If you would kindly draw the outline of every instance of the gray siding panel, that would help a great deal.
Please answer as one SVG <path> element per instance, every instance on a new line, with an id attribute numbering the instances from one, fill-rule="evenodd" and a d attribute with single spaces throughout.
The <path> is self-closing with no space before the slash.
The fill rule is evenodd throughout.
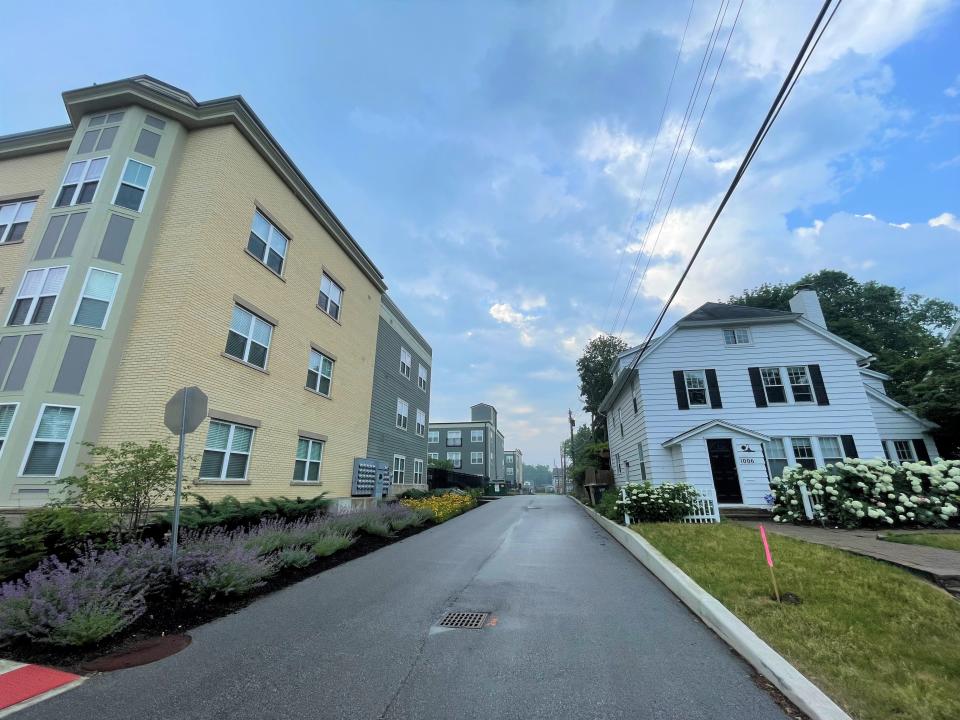
<path id="1" fill-rule="evenodd" d="M 68 343 L 54 386 L 53 391 L 68 394 L 80 394 L 83 383 L 96 342 L 94 338 L 79 336 L 71 336 Z"/>
<path id="2" fill-rule="evenodd" d="M 46 229 L 43 235 L 35 256 L 35 260 L 40 260 L 52 258 L 58 240 L 67 220 L 68 215 L 57 215 L 50 218 Z"/>
<path id="3" fill-rule="evenodd" d="M 133 224 L 133 219 L 115 214 L 111 214 L 98 254 L 99 259 L 117 263 L 122 263 L 125 250 Z"/>
<path id="4" fill-rule="evenodd" d="M 80 231 L 86 216 L 86 212 L 75 213 L 70 215 L 59 244 L 53 256 L 59 258 L 71 257 Z"/>
<path id="5" fill-rule="evenodd" d="M 3 389 L 7 391 L 22 391 L 31 366 L 41 337 L 38 333 L 23 336 L 15 359 Z"/>

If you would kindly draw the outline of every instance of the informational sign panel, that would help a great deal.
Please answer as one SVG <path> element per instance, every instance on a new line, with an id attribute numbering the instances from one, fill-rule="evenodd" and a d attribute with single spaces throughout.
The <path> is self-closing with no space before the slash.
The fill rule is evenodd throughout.
<path id="1" fill-rule="evenodd" d="M 173 434 L 178 435 L 182 432 L 188 434 L 194 432 L 206 417 L 208 410 L 208 399 L 206 394 L 196 386 L 179 389 L 165 406 L 164 421 L 166 426 Z"/>
<path id="2" fill-rule="evenodd" d="M 376 497 L 378 486 L 380 489 L 380 497 L 386 497 L 390 482 L 390 471 L 387 464 L 372 458 L 355 458 L 354 462 L 352 486 L 352 496 L 357 497 Z"/>

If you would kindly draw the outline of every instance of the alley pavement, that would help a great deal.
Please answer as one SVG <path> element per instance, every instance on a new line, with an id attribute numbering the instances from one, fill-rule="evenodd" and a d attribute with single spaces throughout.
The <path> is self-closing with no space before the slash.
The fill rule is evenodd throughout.
<path id="1" fill-rule="evenodd" d="M 239 612 L 191 631 L 194 643 L 178 654 L 147 666 L 93 676 L 77 688 L 17 713 L 17 720 L 99 720 L 158 719 L 252 720 L 321 718 L 380 719 L 606 718 L 780 720 L 785 717 L 770 697 L 751 680 L 751 669 L 567 497 L 538 495 L 502 498 L 446 523 L 260 599 Z M 490 612 L 484 629 L 442 629 L 435 626 L 447 610 Z"/>

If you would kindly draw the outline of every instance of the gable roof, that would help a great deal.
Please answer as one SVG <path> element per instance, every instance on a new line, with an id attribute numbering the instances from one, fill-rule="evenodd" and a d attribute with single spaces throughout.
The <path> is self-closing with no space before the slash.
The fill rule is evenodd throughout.
<path id="1" fill-rule="evenodd" d="M 598 408 L 599 412 L 605 414 L 610 408 L 628 381 L 638 376 L 638 371 L 635 369 L 625 369 L 617 375 L 611 388 L 601 402 Z"/>
<path id="2" fill-rule="evenodd" d="M 666 448 L 680 443 L 689 438 L 716 427 L 722 427 L 734 432 L 747 435 L 761 441 L 766 442 L 770 440 L 770 436 L 748 429 L 721 419 L 712 420 L 692 428 L 662 443 L 662 446 Z"/>
<path id="3" fill-rule="evenodd" d="M 887 405 L 894 410 L 901 413 L 906 416 L 915 421 L 922 427 L 928 430 L 933 430 L 939 428 L 939 425 L 916 415 L 909 408 L 883 393 L 868 385 L 864 385 L 867 395 Z"/>
<path id="4" fill-rule="evenodd" d="M 798 313 L 734 304 L 707 302 L 681 319 L 678 323 L 709 321 L 728 321 L 766 319 L 771 318 L 786 320 L 799 317 Z"/>

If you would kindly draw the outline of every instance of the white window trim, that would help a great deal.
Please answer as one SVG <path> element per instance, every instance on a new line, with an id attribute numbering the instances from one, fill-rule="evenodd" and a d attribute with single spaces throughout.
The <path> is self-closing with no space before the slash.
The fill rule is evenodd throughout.
<path id="1" fill-rule="evenodd" d="M 333 370 L 336 362 L 332 357 L 311 348 L 308 358 L 308 373 L 310 370 L 310 362 L 314 355 L 319 356 L 321 360 L 317 373 L 317 387 L 305 386 L 310 390 L 320 395 L 328 398 L 332 396 L 332 380 Z M 329 379 L 330 391 L 325 393 L 319 389 L 320 379 Z M 331 368 L 329 377 L 322 374 L 323 368 L 322 358 L 328 360 Z"/>
<path id="2" fill-rule="evenodd" d="M 244 350 L 244 357 L 240 358 L 225 352 L 226 355 L 233 359 L 238 360 L 246 365 L 266 371 L 269 365 L 270 355 L 272 344 L 272 335 L 275 328 L 274 324 L 243 306 L 235 302 L 231 309 L 231 319 L 227 326 L 228 334 L 232 331 L 242 335 L 247 340 Z M 264 365 L 261 367 L 249 361 L 249 354 L 250 346 L 253 342 L 252 335 L 253 322 L 252 321 L 248 330 L 251 334 L 247 335 L 243 335 L 232 328 L 232 315 L 234 307 L 238 308 L 251 315 L 254 319 L 258 319 L 270 327 L 270 337 L 266 349 L 266 354 L 264 360 Z"/>
<path id="3" fill-rule="evenodd" d="M 424 459 L 414 458 L 413 484 L 423 484 L 425 479 L 424 476 Z"/>
<path id="4" fill-rule="evenodd" d="M 439 444 L 440 440 L 440 435 L 439 430 L 428 430 L 427 436 L 428 440 L 428 444 Z"/>
<path id="5" fill-rule="evenodd" d="M 4 449 L 8 446 L 9 435 L 13 428 L 16 420 L 19 409 L 19 402 L 4 402 L 0 404 L 0 408 L 9 406 L 14 408 L 10 422 L 7 435 L 0 439 L 4 442 L 0 448 L 0 457 L 2 457 Z"/>
<path id="6" fill-rule="evenodd" d="M 81 288 L 81 293 L 75 306 L 71 321 L 71 325 L 91 329 L 97 329 L 101 330 L 106 327 L 122 277 L 121 273 L 116 272 L 93 266 L 88 269 Z M 100 327 L 96 327 L 84 325 L 77 325 L 76 321 L 80 306 L 83 300 L 86 296 L 84 294 L 91 275 L 94 270 L 114 275 L 117 279 L 112 292 L 102 323 Z"/>
<path id="7" fill-rule="evenodd" d="M 471 451 L 470 465 L 483 465 L 483 451 Z M 479 456 L 479 460 L 475 459 Z"/>
<path id="8" fill-rule="evenodd" d="M 207 482 L 239 483 L 246 482 L 249 472 L 253 449 L 257 433 L 257 428 L 239 423 L 213 418 L 214 422 L 229 425 L 230 429 L 228 434 L 224 456 L 220 471 L 220 475 L 216 477 L 206 477 L 198 475 L 198 479 Z M 226 478 L 225 473 L 229 463 L 229 456 L 235 452 L 231 449 L 236 427 L 243 427 L 251 430 L 250 446 L 246 453 L 238 452 L 234 454 L 245 454 L 247 459 L 243 478 Z M 203 451 L 210 450 L 214 452 L 222 452 L 218 449 L 207 448 L 207 440 L 205 439 Z"/>
<path id="9" fill-rule="evenodd" d="M 460 463 L 460 469 L 462 469 L 462 453 L 459 451 L 446 451 L 446 460 L 454 464 L 454 469 L 459 469 L 456 467 L 456 463 Z M 450 456 L 457 456 L 456 460 Z"/>
<path id="10" fill-rule="evenodd" d="M 471 430 L 470 441 L 472 443 L 481 443 L 484 441 L 483 434 L 483 430 Z M 479 434 L 481 438 L 476 439 L 477 434 Z"/>
<path id="11" fill-rule="evenodd" d="M 290 241 L 286 234 L 282 231 L 262 212 L 256 207 L 254 217 L 251 222 L 251 227 L 249 232 L 256 235 L 265 245 L 263 256 L 261 257 L 256 256 L 249 248 L 249 236 L 248 236 L 246 249 L 248 253 L 256 259 L 269 270 L 282 278 L 286 269 L 286 263 L 287 253 L 289 249 Z M 281 255 L 281 267 L 279 272 L 270 267 L 267 262 L 271 248 L 271 238 L 275 235 L 279 235 L 284 241 L 283 253 Z M 262 238 L 254 231 L 256 216 L 260 216 L 268 226 L 267 238 Z"/>
<path id="12" fill-rule="evenodd" d="M 751 329 L 749 327 L 741 326 L 733 327 L 722 328 L 721 332 L 724 346 L 726 347 L 733 348 L 748 346 L 752 346 L 754 343 Z M 736 333 L 741 330 L 747 334 L 747 340 L 743 342 L 736 342 Z M 727 331 L 731 331 L 734 333 L 735 341 L 734 343 L 727 343 L 726 338 Z"/>
<path id="13" fill-rule="evenodd" d="M 29 268 L 25 270 L 16 294 L 13 299 L 7 319 L 6 325 L 10 325 L 18 300 L 23 299 L 20 294 L 29 272 L 36 271 L 42 271 L 43 273 L 40 285 L 40 289 L 37 294 L 31 297 L 31 303 L 27 312 L 27 321 L 31 318 L 41 297 L 48 297 L 42 294 L 43 286 L 51 270 L 61 269 L 65 270 L 63 280 L 60 288 L 54 298 L 54 302 L 51 308 L 47 323 L 38 323 L 41 324 L 48 324 L 53 315 L 69 274 L 69 266 L 52 266 L 41 268 Z M 21 327 L 26 327 L 37 323 L 25 322 Z"/>
<path id="14" fill-rule="evenodd" d="M 338 323 L 342 323 L 343 305 L 343 298 L 345 294 L 345 289 L 326 272 L 324 270 L 321 274 L 321 279 L 320 288 L 318 292 L 317 308 L 326 314 L 333 320 Z M 321 306 L 319 294 L 323 292 L 323 281 L 325 277 L 328 283 L 340 290 L 340 302 L 337 304 L 339 309 L 336 318 L 331 314 L 329 309 L 332 299 L 328 293 L 323 293 L 327 295 L 327 307 Z"/>
<path id="15" fill-rule="evenodd" d="M 412 363 L 412 355 L 407 349 L 401 346 L 399 371 L 401 375 L 407 379 L 411 379 Z"/>
<path id="16" fill-rule="evenodd" d="M 405 431 L 408 429 L 409 409 L 409 403 L 401 398 L 397 398 L 396 425 L 397 428 Z"/>
<path id="17" fill-rule="evenodd" d="M 292 479 L 291 483 L 298 485 L 310 485 L 314 486 L 322 484 L 322 472 L 326 441 L 319 440 L 298 435 L 298 446 L 300 440 L 308 441 L 307 455 L 305 471 L 303 480 Z M 321 446 L 321 456 L 320 461 L 309 460 L 311 448 L 315 443 Z M 311 463 L 315 463 L 319 464 L 317 480 L 311 480 L 307 479 L 309 472 L 309 467 Z M 296 449 L 295 452 L 295 469 L 296 467 L 296 462 L 301 461 L 296 456 Z M 247 465 L 249 469 L 249 458 Z M 252 441 L 251 443 L 251 452 L 252 450 Z"/>
<path id="18" fill-rule="evenodd" d="M 65 458 L 67 454 L 73 431 L 74 431 L 80 410 L 79 406 L 75 406 L 52 403 L 43 403 L 40 407 L 29 441 L 27 444 L 22 462 L 20 468 L 19 476 L 32 478 L 43 477 L 52 477 L 56 478 L 60 477 Z M 53 475 L 25 475 L 24 471 L 34 444 L 36 440 L 36 435 L 46 407 L 69 408 L 74 410 L 71 424 L 66 437 L 63 443 L 63 449 L 61 453 L 56 471 Z"/>
<path id="19" fill-rule="evenodd" d="M 106 160 L 103 167 L 103 171 L 97 181 L 97 186 L 91 199 L 83 204 L 90 204 L 94 202 L 102 184 L 103 178 L 109 164 L 109 155 L 105 156 L 100 156 L 87 159 L 70 162 L 62 178 L 62 181 L 53 200 L 53 209 L 65 207 L 72 207 L 78 204 L 77 199 L 81 190 L 83 185 L 87 182 L 86 176 L 91 163 L 101 159 Z M 84 164 L 82 177 L 77 183 L 70 198 L 70 202 L 63 205 L 58 205 L 57 202 L 66 184 L 66 180 L 71 167 L 76 164 Z"/>
<path id="20" fill-rule="evenodd" d="M 787 366 L 762 366 L 759 368 L 761 384 L 767 404 L 774 406 L 793 405 L 808 406 L 817 404 L 817 397 L 816 392 L 810 372 L 809 365 L 800 363 Z M 795 398 L 788 370 L 791 367 L 803 367 L 805 370 L 807 382 L 810 388 L 811 396 L 811 400 L 807 400 L 797 401 Z M 785 402 L 775 402 L 770 400 L 767 391 L 767 387 L 763 377 L 763 370 L 772 370 L 775 369 L 779 372 L 781 385 L 784 389 L 785 398 Z"/>
<path id="21" fill-rule="evenodd" d="M 703 368 L 698 370 L 684 370 L 684 387 L 687 398 L 688 407 L 710 407 L 709 389 L 706 378 L 706 373 Z M 690 388 L 687 382 L 687 376 L 694 376 L 703 382 L 704 402 L 692 402 L 690 394 Z"/>
<path id="22" fill-rule="evenodd" d="M 39 198 L 33 197 L 31 198 L 26 198 L 17 201 L 5 202 L 0 203 L 0 207 L 14 206 L 14 208 L 11 221 L 0 235 L 0 245 L 8 244 L 7 239 L 12 232 L 13 227 L 16 223 L 16 217 L 23 205 L 32 203 L 34 207 L 30 217 L 26 222 L 28 226 L 31 221 Z M 23 241 L 18 240 L 11 244 L 17 244 Z"/>
<path id="23" fill-rule="evenodd" d="M 149 191 L 150 186 L 155 173 L 156 167 L 132 158 L 127 158 L 124 164 L 111 204 L 124 209 L 139 213 L 141 212 Z M 123 179 L 127 168 L 132 161 L 150 168 L 150 173 L 146 185 L 142 187 L 129 182 L 125 182 Z M 124 184 L 126 184 L 143 191 L 138 207 L 135 209 L 120 205 L 116 203 L 119 191 Z"/>
<path id="24" fill-rule="evenodd" d="M 406 484 L 405 479 L 405 467 L 406 457 L 404 456 L 395 454 L 393 457 L 393 465 L 391 478 L 392 484 L 397 485 Z M 397 460 L 401 461 L 398 468 Z"/>
<path id="25" fill-rule="evenodd" d="M 894 438 L 882 441 L 887 444 L 888 452 L 892 463 L 901 464 L 904 462 L 917 462 L 918 460 L 912 439 L 898 438 Z M 900 460 L 896 448 L 896 442 L 903 442 L 907 444 L 911 457 L 906 460 Z"/>
<path id="26" fill-rule="evenodd" d="M 439 460 L 439 453 L 437 452 L 428 452 L 428 460 L 430 459 Z"/>
<path id="27" fill-rule="evenodd" d="M 772 458 L 765 455 L 765 461 L 768 463 L 767 468 L 769 473 L 769 459 L 786 460 L 786 467 L 796 467 L 799 463 L 793 449 L 793 440 L 796 438 L 804 438 L 810 441 L 815 462 L 818 469 L 826 467 L 826 463 L 820 444 L 820 438 L 832 438 L 836 440 L 840 449 L 842 457 L 846 457 L 843 444 L 842 439 L 839 435 L 817 434 L 811 434 L 807 435 L 775 436 L 770 440 L 779 439 L 783 443 L 785 458 Z"/>
<path id="28" fill-rule="evenodd" d="M 428 383 L 428 372 L 423 364 L 418 364 L 418 386 L 423 392 L 427 393 Z"/>
<path id="29" fill-rule="evenodd" d="M 419 409 L 415 410 L 416 419 L 415 432 L 417 436 L 424 437 L 426 429 L 426 416 L 425 412 Z"/>
<path id="30" fill-rule="evenodd" d="M 458 430 L 447 430 L 445 447 L 462 447 L 462 431 Z M 450 442 L 451 438 L 455 433 L 459 442 L 455 445 L 451 445 Z"/>

